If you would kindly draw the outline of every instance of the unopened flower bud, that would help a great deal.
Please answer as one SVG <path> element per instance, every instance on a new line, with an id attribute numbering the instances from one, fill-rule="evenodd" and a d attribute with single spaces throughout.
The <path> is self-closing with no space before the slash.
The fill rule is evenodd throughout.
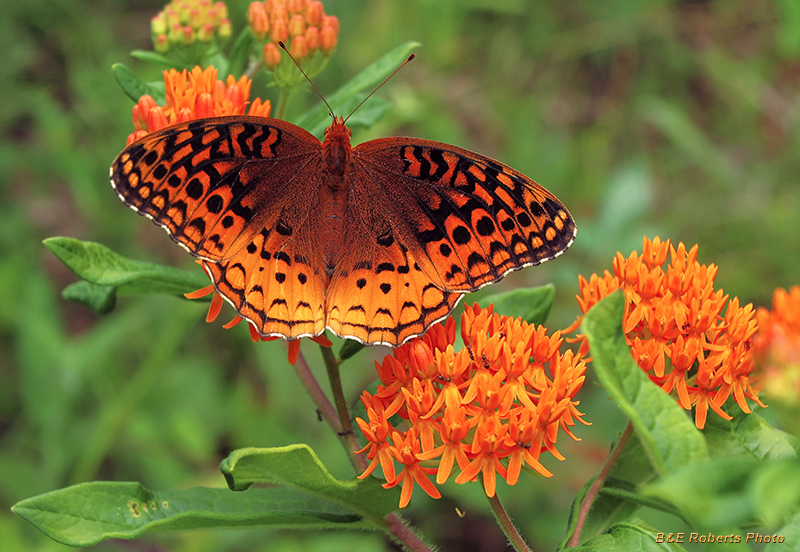
<path id="1" fill-rule="evenodd" d="M 287 9 L 285 5 L 274 5 L 272 10 L 269 11 L 270 15 L 270 18 L 273 23 L 281 19 L 284 23 L 288 23 L 289 18 Z"/>
<path id="2" fill-rule="evenodd" d="M 200 28 L 204 23 L 203 15 L 200 9 L 196 8 L 192 8 L 189 13 L 189 24 L 192 28 L 196 30 Z"/>
<path id="3" fill-rule="evenodd" d="M 321 1 L 317 0 L 312 0 L 307 5 L 305 13 L 305 19 L 307 24 L 311 26 L 320 26 L 324 15 L 324 9 Z"/>
<path id="4" fill-rule="evenodd" d="M 320 45 L 322 52 L 325 56 L 330 56 L 337 44 L 337 34 L 333 27 L 327 25 L 322 27 L 320 34 Z"/>
<path id="5" fill-rule="evenodd" d="M 302 13 L 306 6 L 306 0 L 287 0 L 286 5 L 288 13 L 297 14 Z"/>
<path id="6" fill-rule="evenodd" d="M 252 2 L 249 7 L 248 12 L 248 19 L 253 35 L 260 41 L 266 40 L 270 29 L 269 17 L 262 2 Z"/>
<path id="7" fill-rule="evenodd" d="M 182 27 L 182 31 L 181 42 L 187 45 L 195 43 L 195 33 L 191 26 L 187 26 Z"/>
<path id="8" fill-rule="evenodd" d="M 183 30 L 183 26 L 179 24 L 171 25 L 168 36 L 170 42 L 175 43 L 180 43 L 182 40 Z"/>
<path id="9" fill-rule="evenodd" d="M 159 34 L 154 39 L 154 50 L 159 53 L 165 53 L 170 50 L 169 37 L 165 34 Z"/>
<path id="10" fill-rule="evenodd" d="M 231 37 L 232 33 L 232 25 L 230 20 L 226 17 L 220 20 L 219 27 L 217 31 L 217 34 L 220 40 L 224 41 Z"/>
<path id="11" fill-rule="evenodd" d="M 292 55 L 298 63 L 302 62 L 309 54 L 309 49 L 306 40 L 305 36 L 301 35 L 299 36 L 295 36 L 292 40 L 289 50 Z"/>
<path id="12" fill-rule="evenodd" d="M 210 23 L 204 23 L 200 28 L 197 33 L 198 40 L 202 42 L 209 42 L 213 39 L 214 35 L 214 26 Z"/>
<path id="13" fill-rule="evenodd" d="M 320 40 L 319 27 L 310 26 L 306 28 L 305 36 L 306 40 L 309 51 L 313 53 L 320 48 Z"/>
<path id="14" fill-rule="evenodd" d="M 296 14 L 291 17 L 288 26 L 289 37 L 294 37 L 305 34 L 306 27 L 305 20 L 303 16 L 299 14 Z"/>
<path id="15" fill-rule="evenodd" d="M 151 32 L 153 36 L 164 34 L 167 32 L 168 26 L 166 16 L 163 11 L 151 19 Z"/>
<path id="16" fill-rule="evenodd" d="M 278 47 L 275 43 L 270 42 L 265 45 L 264 50 L 263 58 L 264 64 L 269 70 L 273 70 L 280 64 L 281 58 L 281 53 Z"/>
<path id="17" fill-rule="evenodd" d="M 276 19 L 273 15 L 271 23 L 272 23 L 270 34 L 271 41 L 276 43 L 279 42 L 287 42 L 289 38 L 289 33 L 285 19 Z"/>
<path id="18" fill-rule="evenodd" d="M 228 19 L 229 15 L 227 6 L 223 1 L 219 1 L 213 4 L 213 9 L 215 10 L 220 21 L 224 19 Z"/>
<path id="19" fill-rule="evenodd" d="M 166 21 L 170 29 L 176 25 L 180 25 L 181 21 L 180 20 L 180 14 L 174 9 L 170 9 L 165 12 Z"/>
<path id="20" fill-rule="evenodd" d="M 324 15 L 322 22 L 322 27 L 327 26 L 331 26 L 334 30 L 335 33 L 338 37 L 339 31 L 339 21 L 336 16 L 328 15 Z"/>

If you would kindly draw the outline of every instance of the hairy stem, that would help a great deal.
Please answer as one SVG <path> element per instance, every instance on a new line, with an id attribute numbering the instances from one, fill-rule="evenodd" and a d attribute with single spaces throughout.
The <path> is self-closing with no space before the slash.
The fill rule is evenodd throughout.
<path id="1" fill-rule="evenodd" d="M 578 512 L 578 517 L 575 529 L 568 542 L 568 546 L 573 547 L 578 546 L 582 529 L 592 505 L 615 463 L 628 441 L 634 430 L 632 423 L 629 422 L 605 462 L 599 473 L 588 490 L 582 502 Z"/>
<path id="2" fill-rule="evenodd" d="M 496 493 L 495 495 L 487 498 L 493 513 L 502 530 L 509 542 L 517 552 L 532 552 L 514 525 L 501 503 Z M 483 479 L 480 475 L 481 484 L 483 484 Z"/>

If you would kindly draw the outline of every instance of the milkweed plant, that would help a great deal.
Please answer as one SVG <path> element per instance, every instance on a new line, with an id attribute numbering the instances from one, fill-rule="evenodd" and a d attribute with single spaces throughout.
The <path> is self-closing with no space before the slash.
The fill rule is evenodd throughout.
<path id="1" fill-rule="evenodd" d="M 756 308 L 716 287 L 717 266 L 705 263 L 699 247 L 645 236 L 641 251 L 616 254 L 603 274 L 575 275 L 576 319 L 567 329 L 544 326 L 555 295 L 552 286 L 516 290 L 472 303 L 374 363 L 373 384 L 352 397 L 344 395 L 339 370 L 356 369 L 362 346 L 345 341 L 337 353 L 327 336 L 316 337 L 332 391 L 324 393 L 296 340 L 285 342 L 300 385 L 284 393 L 308 393 L 353 467 L 351 479 L 335 479 L 310 444 L 238 449 L 221 458 L 220 471 L 228 487 L 152 490 L 134 482 L 94 481 L 59 489 L 18 502 L 12 510 L 58 543 L 84 547 L 109 538 L 134 539 L 151 530 L 268 526 L 301 530 L 379 531 L 404 549 L 427 552 L 438 545 L 400 514 L 453 492 L 454 486 L 476 486 L 508 542 L 516 551 L 531 550 L 517 521 L 537 514 L 524 508 L 534 477 L 556 488 L 567 483 L 550 471 L 554 464 L 575 461 L 561 452 L 566 439 L 574 456 L 592 432 L 617 433 L 596 475 L 585 482 L 565 511 L 561 550 L 684 550 L 690 546 L 738 550 L 756 543 L 765 551 L 800 550 L 800 472 L 795 437 L 773 426 L 758 414 L 770 401 L 796 433 L 800 389 L 800 287 L 776 290 L 772 309 Z M 249 4 L 246 28 L 235 36 L 225 3 L 206 0 L 174 0 L 152 18 L 153 52 L 134 51 L 136 57 L 163 67 L 163 83 L 144 82 L 125 65 L 114 65 L 113 76 L 134 103 L 128 144 L 164 127 L 200 118 L 243 115 L 283 118 L 290 95 L 310 77 L 321 73 L 334 53 L 340 36 L 339 20 L 315 0 L 267 0 Z M 84 281 L 64 294 L 105 314 L 114 308 L 117 290 L 135 283 L 141 292 L 179 294 L 191 299 L 210 297 L 207 321 L 216 320 L 224 301 L 200 270 L 192 273 L 126 258 L 98 244 L 58 236 L 45 241 L 46 246 Z M 350 109 L 407 58 L 417 44 L 407 42 L 380 58 L 327 99 L 333 109 Z M 599 387 L 627 420 L 627 426 L 607 428 L 605 418 L 580 404 L 588 386 Z M 318 134 L 326 126 L 328 111 L 323 105 L 292 122 Z M 269 78 L 273 100 L 257 97 L 252 89 L 256 74 Z M 461 526 L 483 512 L 467 511 L 457 504 L 450 523 Z M 246 320 L 255 347 L 279 347 L 260 335 Z M 663 513 L 655 527 L 636 516 L 650 509 Z M 360 115 L 359 124 L 370 125 L 381 114 L 381 109 Z M 516 511 L 507 510 L 499 496 L 515 494 Z M 244 321 L 236 315 L 224 326 L 229 329 Z"/>

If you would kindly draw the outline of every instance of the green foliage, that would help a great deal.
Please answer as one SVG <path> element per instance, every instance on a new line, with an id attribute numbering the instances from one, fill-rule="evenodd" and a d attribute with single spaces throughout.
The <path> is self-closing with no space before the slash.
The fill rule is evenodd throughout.
<path id="1" fill-rule="evenodd" d="M 551 284 L 535 288 L 517 289 L 481 297 L 477 302 L 481 307 L 485 308 L 494 303 L 494 312 L 513 317 L 519 317 L 528 322 L 535 325 L 544 325 L 554 301 L 555 295 L 555 287 Z"/>
<path id="2" fill-rule="evenodd" d="M 81 286 L 75 285 L 68 287 L 64 293 L 65 299 L 74 300 L 91 307 L 104 315 L 114 308 L 114 297 L 117 291 L 130 294 L 167 294 L 180 296 L 208 285 L 208 279 L 200 272 L 189 272 L 151 263 L 137 261 L 124 257 L 97 243 L 85 242 L 71 238 L 59 237 L 44 240 L 45 246 L 79 277 L 83 278 L 88 285 Z"/>

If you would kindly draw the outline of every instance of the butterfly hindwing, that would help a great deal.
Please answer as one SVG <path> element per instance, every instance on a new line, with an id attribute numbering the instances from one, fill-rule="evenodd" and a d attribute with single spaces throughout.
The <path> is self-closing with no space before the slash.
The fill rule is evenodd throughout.
<path id="1" fill-rule="evenodd" d="M 319 335 L 325 330 L 325 317 L 324 306 L 327 277 L 322 272 L 315 258 L 309 256 L 309 252 L 314 250 L 309 241 L 310 224 L 305 224 L 299 228 L 276 230 L 262 230 L 232 258 L 218 262 L 205 261 L 204 266 L 219 293 L 233 305 L 239 315 L 253 323 L 262 336 L 280 336 L 290 339 Z"/>
<path id="2" fill-rule="evenodd" d="M 444 289 L 456 291 L 471 291 L 498 280 L 510 271 L 549 260 L 563 252 L 574 240 L 575 224 L 566 208 L 553 194 L 519 172 L 488 157 L 443 143 L 411 138 L 388 138 L 365 142 L 354 149 L 354 163 L 385 203 L 393 226 L 431 279 Z M 397 203 L 396 196 L 402 196 L 403 202 Z"/>

